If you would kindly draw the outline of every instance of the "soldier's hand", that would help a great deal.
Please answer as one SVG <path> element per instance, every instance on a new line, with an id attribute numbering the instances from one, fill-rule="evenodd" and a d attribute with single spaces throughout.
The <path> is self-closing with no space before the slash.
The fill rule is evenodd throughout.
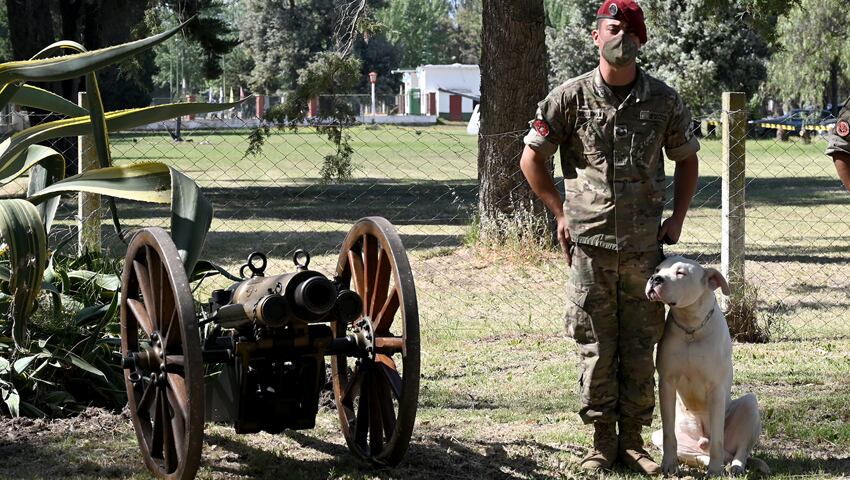
<path id="1" fill-rule="evenodd" d="M 572 239 L 568 227 L 566 217 L 562 215 L 557 218 L 557 237 L 566 258 L 567 265 L 571 267 L 571 260 L 570 247 L 572 244 Z"/>
<path id="2" fill-rule="evenodd" d="M 676 244 L 679 240 L 681 233 L 683 222 L 684 221 L 675 217 L 670 217 L 663 222 L 659 230 L 657 238 L 659 242 L 670 245 Z"/>

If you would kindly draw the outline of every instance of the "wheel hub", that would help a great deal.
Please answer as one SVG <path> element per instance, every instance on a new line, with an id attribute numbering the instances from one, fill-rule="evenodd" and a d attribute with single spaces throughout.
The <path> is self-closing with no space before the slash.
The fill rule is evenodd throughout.
<path id="1" fill-rule="evenodd" d="M 353 334 L 357 345 L 360 350 L 365 353 L 366 358 L 372 361 L 375 361 L 376 350 L 374 345 L 375 331 L 370 317 L 365 315 L 353 323 Z"/>
<path id="2" fill-rule="evenodd" d="M 122 366 L 124 369 L 137 370 L 141 372 L 156 374 L 158 372 L 166 373 L 166 355 L 159 332 L 155 331 L 151 335 L 151 345 L 138 352 L 132 352 L 122 358 Z"/>

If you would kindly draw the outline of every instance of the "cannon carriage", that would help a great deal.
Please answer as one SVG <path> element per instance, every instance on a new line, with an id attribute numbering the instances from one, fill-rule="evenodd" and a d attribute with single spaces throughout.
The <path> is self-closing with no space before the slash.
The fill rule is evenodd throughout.
<path id="1" fill-rule="evenodd" d="M 225 289 L 213 291 L 210 299 L 198 312 L 179 253 L 166 232 L 156 228 L 140 230 L 129 245 L 122 276 L 121 311 L 121 352 L 130 412 L 145 464 L 157 477 L 171 479 L 193 478 L 200 464 L 205 418 L 204 364 L 220 367 L 232 403 L 228 415 L 237 433 L 279 432 L 285 429 L 309 429 L 315 425 L 320 393 L 326 378 L 326 357 L 330 363 L 334 398 L 342 432 L 352 453 L 381 466 L 398 464 L 407 450 L 414 425 L 418 399 L 420 350 L 418 311 L 413 277 L 402 242 L 390 223 L 379 216 L 359 220 L 344 239 L 335 271 L 331 277 L 309 269 L 310 255 L 300 250 L 294 255 L 295 272 L 266 276 L 266 256 L 254 252 L 240 271 L 242 279 Z"/>

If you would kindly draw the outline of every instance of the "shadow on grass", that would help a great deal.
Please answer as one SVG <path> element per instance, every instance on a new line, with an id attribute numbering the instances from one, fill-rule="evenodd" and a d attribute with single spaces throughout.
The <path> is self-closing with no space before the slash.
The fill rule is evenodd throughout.
<path id="1" fill-rule="evenodd" d="M 540 462 L 541 457 L 548 457 L 564 451 L 532 441 L 521 440 L 510 442 L 473 442 L 463 443 L 451 438 L 440 436 L 427 437 L 412 443 L 402 463 L 396 467 L 377 467 L 355 457 L 346 447 L 335 444 L 295 431 L 286 431 L 284 435 L 306 448 L 313 449 L 330 457 L 319 460 L 303 460 L 290 457 L 285 452 L 277 453 L 249 446 L 220 435 L 208 435 L 205 440 L 206 445 L 213 445 L 238 455 L 242 462 L 242 468 L 235 470 L 225 466 L 207 465 L 214 471 L 226 474 L 249 475 L 253 478 L 270 478 L 305 479 L 346 477 L 351 478 L 389 479 L 393 478 L 416 479 L 480 478 L 485 479 L 551 478 L 548 468 Z M 508 450 L 516 450 L 521 454 L 513 454 Z"/>
<path id="2" fill-rule="evenodd" d="M 470 223 L 472 210 L 477 204 L 478 185 L 472 181 L 427 181 L 403 183 L 380 180 L 370 180 L 361 182 L 328 185 L 256 186 L 227 188 L 217 187 L 206 187 L 202 189 L 214 207 L 216 220 L 240 220 L 260 222 L 264 220 L 285 221 L 310 221 L 352 223 L 363 216 L 377 215 L 384 216 L 397 225 L 415 224 L 422 225 L 464 225 Z M 130 220 L 156 217 L 167 218 L 169 214 L 169 206 L 119 200 L 119 209 L 122 219 Z M 67 205 L 68 212 L 76 206 Z"/>
<path id="3" fill-rule="evenodd" d="M 802 476 L 810 476 L 831 475 L 844 478 L 850 477 L 850 456 L 844 456 L 840 458 L 816 458 L 797 456 L 799 453 L 794 456 L 788 456 L 776 455 L 769 452 L 762 452 L 757 456 L 762 459 L 770 466 L 772 473 L 777 475 Z"/>
<path id="4" fill-rule="evenodd" d="M 833 205 L 850 205 L 850 196 L 847 195 L 838 179 L 827 176 L 809 177 L 790 177 L 760 177 L 747 179 L 746 186 L 746 199 L 748 208 L 756 208 L 764 206 L 805 206 L 814 207 L 826 204 Z M 717 209 L 722 208 L 722 196 L 721 192 L 722 178 L 718 176 L 706 175 L 701 175 L 698 182 L 697 191 L 692 203 L 693 207 Z M 672 199 L 672 186 L 667 193 L 667 198 Z M 672 177 L 667 177 L 668 186 L 672 184 Z"/>
<path id="5" fill-rule="evenodd" d="M 0 478 L 7 479 L 42 478 L 46 479 L 67 478 L 129 478 L 138 473 L 143 467 L 141 457 L 135 444 L 126 447 L 136 456 L 131 456 L 129 451 L 126 456 L 112 455 L 113 460 L 102 464 L 104 450 L 92 451 L 100 448 L 91 442 L 86 447 L 73 448 L 60 444 L 61 438 L 32 440 L 17 439 L 11 443 L 5 444 L 0 440 L 0 456 L 3 460 L 0 464 Z M 114 454 L 110 446 L 108 452 Z M 93 459 L 85 458 L 90 455 Z"/>
<path id="6" fill-rule="evenodd" d="M 746 252 L 746 262 L 779 263 L 785 262 L 816 265 L 820 267 L 827 265 L 835 265 L 842 266 L 850 264 L 850 254 L 836 255 L 836 242 L 843 242 L 847 239 L 842 236 L 834 236 L 835 242 L 827 242 L 822 246 L 801 245 L 797 246 L 780 245 L 768 247 L 762 246 L 748 246 Z M 703 264 L 718 264 L 721 260 L 721 254 L 717 249 L 717 244 L 695 243 L 682 243 L 671 247 L 664 247 L 670 252 L 696 260 Z M 822 241 L 831 237 L 821 237 Z M 687 253 L 680 252 L 687 249 Z"/>

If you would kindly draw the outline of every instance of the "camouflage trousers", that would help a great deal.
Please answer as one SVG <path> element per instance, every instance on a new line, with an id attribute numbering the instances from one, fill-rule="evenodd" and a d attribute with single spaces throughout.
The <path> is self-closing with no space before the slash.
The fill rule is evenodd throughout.
<path id="1" fill-rule="evenodd" d="M 584 422 L 630 420 L 645 425 L 650 425 L 655 402 L 655 389 L 653 351 L 663 332 L 664 322 L 664 304 L 651 302 L 645 297 L 645 284 L 663 257 L 661 251 L 625 253 L 592 246 L 574 245 L 570 280 L 567 287 L 567 305 L 565 319 L 568 334 L 576 340 L 580 354 L 580 372 L 581 408 L 579 413 Z"/>

